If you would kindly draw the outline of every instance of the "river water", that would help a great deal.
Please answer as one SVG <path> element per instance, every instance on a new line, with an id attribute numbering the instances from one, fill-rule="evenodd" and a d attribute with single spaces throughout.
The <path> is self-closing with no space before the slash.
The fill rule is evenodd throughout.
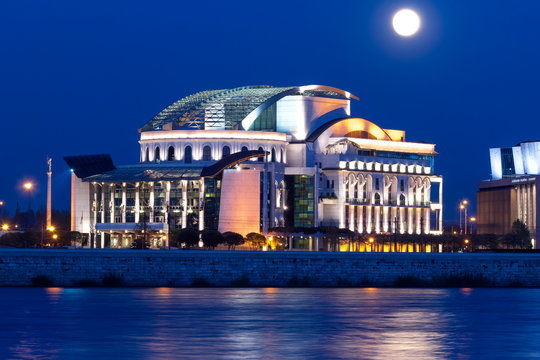
<path id="1" fill-rule="evenodd" d="M 338 289 L 314 288 L 257 288 L 253 289 L 217 288 L 0 288 L 0 358 L 47 359 L 169 359 L 173 358 L 204 359 L 485 359 L 540 358 L 540 289 L 402 289 L 382 288 Z"/>

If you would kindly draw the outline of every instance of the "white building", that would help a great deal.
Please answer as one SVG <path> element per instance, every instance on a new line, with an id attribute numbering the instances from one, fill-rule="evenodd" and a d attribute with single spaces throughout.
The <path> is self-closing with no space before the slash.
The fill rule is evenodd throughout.
<path id="1" fill-rule="evenodd" d="M 346 91 L 326 86 L 313 85 L 297 87 L 250 86 L 232 89 L 203 91 L 181 99 L 162 111 L 140 129 L 140 164 L 115 167 L 109 155 L 98 155 L 65 157 L 72 170 L 72 230 L 92 234 L 93 245 L 119 247 L 128 246 L 134 233 L 143 223 L 150 229 L 166 234 L 170 228 L 191 227 L 239 232 L 244 235 L 250 232 L 267 233 L 269 229 L 280 226 L 297 227 L 335 226 L 362 233 L 440 233 L 442 228 L 442 177 L 434 173 L 435 145 L 418 142 L 405 142 L 405 131 L 384 129 L 370 121 L 350 115 L 350 101 L 357 98 Z M 153 246 L 164 245 L 160 238 L 155 237 Z"/>

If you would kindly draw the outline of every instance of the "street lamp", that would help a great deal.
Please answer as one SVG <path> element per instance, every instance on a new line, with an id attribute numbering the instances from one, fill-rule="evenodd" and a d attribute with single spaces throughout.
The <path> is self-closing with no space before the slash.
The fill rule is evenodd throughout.
<path id="1" fill-rule="evenodd" d="M 31 207 L 31 191 L 33 187 L 33 184 L 31 182 L 27 182 L 23 184 L 24 189 L 28 192 L 28 211 L 30 211 Z"/>
<path id="2" fill-rule="evenodd" d="M 468 221 L 467 216 L 467 211 L 468 199 L 467 201 L 466 199 L 461 201 L 459 206 L 460 212 L 460 233 L 464 233 L 467 234 L 467 225 Z M 464 215 L 463 219 L 464 225 L 464 231 L 462 231 L 462 211 L 464 211 Z"/>
<path id="3" fill-rule="evenodd" d="M 463 232 L 462 221 L 462 215 L 463 209 L 466 207 L 462 204 L 461 203 L 459 207 L 460 211 L 460 226 L 459 224 L 460 234 L 464 233 Z"/>
<path id="4" fill-rule="evenodd" d="M 473 225 L 476 221 L 477 220 L 476 217 L 470 217 L 470 219 L 469 219 L 471 223 L 471 234 L 474 233 L 473 229 Z"/>

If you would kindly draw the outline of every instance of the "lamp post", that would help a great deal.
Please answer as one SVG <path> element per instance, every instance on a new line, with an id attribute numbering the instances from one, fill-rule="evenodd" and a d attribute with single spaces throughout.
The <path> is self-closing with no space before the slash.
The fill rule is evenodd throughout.
<path id="1" fill-rule="evenodd" d="M 471 232 L 472 235 L 474 233 L 473 228 L 473 226 L 477 219 L 475 218 L 477 217 L 470 217 L 471 227 L 470 226 Z"/>
<path id="2" fill-rule="evenodd" d="M 459 231 L 461 235 L 463 232 L 462 221 L 462 217 L 463 209 L 466 207 L 462 204 L 461 203 L 459 207 L 460 211 L 460 218 Z"/>
<path id="3" fill-rule="evenodd" d="M 469 233 L 467 231 L 468 224 L 467 209 L 468 202 L 467 200 L 463 200 L 464 210 L 464 220 L 465 234 Z"/>
<path id="4" fill-rule="evenodd" d="M 461 201 L 459 206 L 460 212 L 460 233 L 463 234 L 467 234 L 467 226 L 468 222 L 467 217 L 467 211 L 468 199 L 467 201 L 466 199 Z M 462 227 L 462 220 L 464 224 L 464 230 Z M 464 217 L 462 216 L 462 212 L 464 212 Z"/>
<path id="5" fill-rule="evenodd" d="M 31 191 L 33 187 L 33 184 L 31 182 L 27 182 L 23 184 L 24 189 L 28 192 L 28 211 L 30 211 L 31 207 Z"/>

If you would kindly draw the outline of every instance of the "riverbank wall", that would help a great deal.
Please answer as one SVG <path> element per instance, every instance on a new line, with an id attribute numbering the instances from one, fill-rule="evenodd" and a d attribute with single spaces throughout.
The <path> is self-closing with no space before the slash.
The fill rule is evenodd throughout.
<path id="1" fill-rule="evenodd" d="M 540 287 L 540 254 L 409 253 L 270 252 L 174 250 L 81 250 L 0 249 L 0 286 L 172 286 L 246 286 L 269 287 L 304 286 L 324 287 L 397 286 L 411 287 L 448 286 Z"/>

